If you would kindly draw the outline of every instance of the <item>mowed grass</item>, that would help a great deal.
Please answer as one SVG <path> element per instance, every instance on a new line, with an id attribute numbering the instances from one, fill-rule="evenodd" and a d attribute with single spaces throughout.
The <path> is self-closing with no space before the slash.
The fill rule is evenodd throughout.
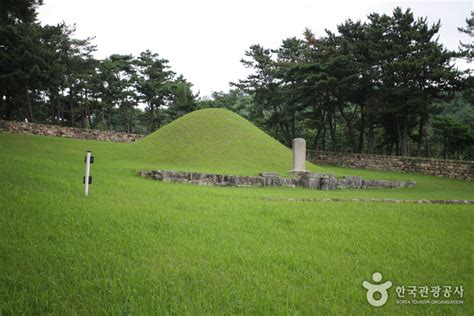
<path id="1" fill-rule="evenodd" d="M 417 188 L 397 190 L 340 190 L 327 192 L 301 189 L 224 188 L 165 183 L 137 177 L 138 170 L 163 168 L 165 161 L 134 156 L 130 149 L 136 145 L 29 136 L 0 134 L 0 314 L 197 314 L 295 314 L 303 315 L 326 314 L 473 314 L 474 206 L 361 203 L 286 202 L 285 197 L 376 197 L 468 199 L 473 197 L 473 183 L 426 176 L 324 167 L 325 171 L 341 174 L 345 172 L 377 178 L 405 178 L 418 181 Z M 387 305 L 377 309 L 367 303 L 362 285 L 376 271 L 382 272 L 384 280 L 391 280 L 394 285 L 464 285 L 464 305 L 396 305 L 393 287 Z M 96 161 L 92 167 L 93 184 L 88 199 L 83 196 L 82 180 L 85 150 L 93 150 Z M 203 170 L 253 174 L 268 166 L 256 164 L 204 166 Z M 194 164 L 177 158 L 168 165 L 185 170 Z M 277 162 L 264 170 L 283 172 L 287 166 L 276 168 Z"/>

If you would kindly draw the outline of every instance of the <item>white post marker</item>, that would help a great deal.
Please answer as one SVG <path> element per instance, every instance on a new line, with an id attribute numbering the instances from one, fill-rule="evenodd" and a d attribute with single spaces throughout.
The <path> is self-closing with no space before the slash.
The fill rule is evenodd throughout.
<path id="1" fill-rule="evenodd" d="M 92 151 L 87 151 L 85 160 L 86 166 L 85 176 L 83 180 L 84 184 L 84 191 L 86 198 L 88 195 L 89 184 L 90 184 L 92 179 L 90 176 L 90 169 L 91 159 L 93 163 Z"/>

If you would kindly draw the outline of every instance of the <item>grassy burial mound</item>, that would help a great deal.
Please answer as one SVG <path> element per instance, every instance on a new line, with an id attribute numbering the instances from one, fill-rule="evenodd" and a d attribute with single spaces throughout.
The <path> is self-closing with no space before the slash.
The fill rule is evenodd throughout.
<path id="1" fill-rule="evenodd" d="M 186 171 L 204 171 L 241 174 L 254 174 L 265 171 L 271 171 L 283 174 L 291 170 L 292 155 L 290 150 L 245 119 L 231 111 L 220 109 L 206 109 L 193 112 L 167 125 L 150 135 L 130 146 L 132 158 L 152 163 L 158 167 Z M 318 170 L 314 165 L 307 163 L 307 169 Z"/>

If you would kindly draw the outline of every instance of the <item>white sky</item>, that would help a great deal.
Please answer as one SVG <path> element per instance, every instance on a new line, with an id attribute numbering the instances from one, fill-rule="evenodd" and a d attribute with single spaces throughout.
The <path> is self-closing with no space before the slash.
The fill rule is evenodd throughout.
<path id="1" fill-rule="evenodd" d="M 413 1 L 337 0 L 312 1 L 308 0 L 203 0 L 199 1 L 187 0 L 149 1 L 143 0 L 44 0 L 44 5 L 39 8 L 39 20 L 44 24 L 56 24 L 62 21 L 77 25 L 76 38 L 95 36 L 94 44 L 99 47 L 95 57 L 102 58 L 114 53 L 138 55 L 141 51 L 149 49 L 170 61 L 170 65 L 175 72 L 183 75 L 194 84 L 194 92 L 200 91 L 201 96 L 210 95 L 212 91 L 228 91 L 230 81 L 235 82 L 246 77 L 248 72 L 239 61 L 251 44 L 260 44 L 268 48 L 277 48 L 284 38 L 295 36 L 300 37 L 307 26 L 318 36 L 324 35 L 325 28 L 335 31 L 337 25 L 349 18 L 356 20 L 364 20 L 369 13 L 374 12 L 391 14 L 393 7 L 411 8 L 416 16 L 427 16 L 430 23 L 441 19 L 442 27 L 439 40 L 451 49 L 457 49 L 460 40 L 465 42 L 470 39 L 457 31 L 458 26 L 465 26 L 465 20 L 473 9 L 473 1 L 466 0 L 456 1 L 411 0 Z"/>

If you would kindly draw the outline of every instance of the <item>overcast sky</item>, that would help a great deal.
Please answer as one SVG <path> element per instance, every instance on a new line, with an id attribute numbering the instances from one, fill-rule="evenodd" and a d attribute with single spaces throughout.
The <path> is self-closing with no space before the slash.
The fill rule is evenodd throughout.
<path id="1" fill-rule="evenodd" d="M 335 30 L 336 26 L 349 18 L 365 20 L 367 14 L 374 12 L 390 14 L 394 7 L 411 8 L 416 16 L 427 16 L 430 22 L 435 22 L 439 19 L 443 22 L 439 40 L 451 49 L 457 49 L 460 40 L 469 41 L 468 37 L 462 35 L 457 31 L 457 27 L 466 25 L 464 21 L 470 14 L 474 2 L 469 0 L 453 1 L 413 0 L 415 1 L 335 0 L 314 1 L 306 0 L 203 0 L 199 1 L 187 0 L 154 1 L 141 0 L 44 0 L 44 5 L 39 8 L 39 20 L 44 24 L 56 24 L 62 21 L 77 25 L 76 37 L 81 38 L 95 36 L 94 44 L 98 46 L 96 57 L 103 58 L 113 53 L 138 55 L 141 51 L 149 49 L 170 61 L 171 68 L 193 83 L 195 92 L 200 91 L 201 96 L 210 95 L 211 91 L 229 90 L 229 82 L 244 78 L 248 72 L 239 61 L 251 44 L 259 44 L 269 48 L 279 47 L 282 39 L 294 36 L 300 37 L 306 27 L 310 28 L 317 36 L 324 35 L 324 29 Z"/>

